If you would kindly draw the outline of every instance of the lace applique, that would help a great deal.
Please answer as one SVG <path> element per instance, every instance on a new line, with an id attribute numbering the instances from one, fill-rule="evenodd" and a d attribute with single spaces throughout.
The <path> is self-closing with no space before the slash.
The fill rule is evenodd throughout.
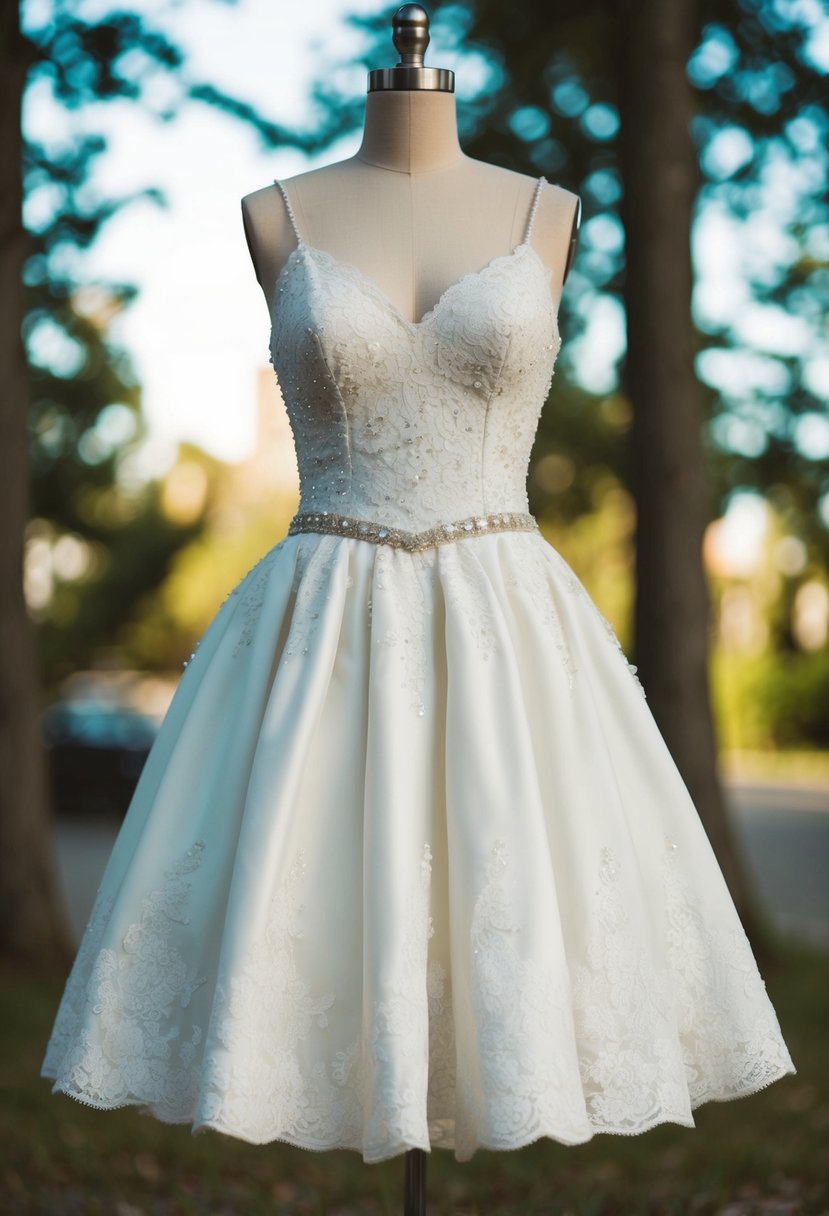
<path id="1" fill-rule="evenodd" d="M 520 579 L 513 575 L 505 576 L 506 585 L 517 590 L 527 590 L 535 606 L 558 650 L 561 662 L 567 675 L 569 689 L 573 690 L 578 667 L 573 652 L 568 644 L 557 608 L 549 576 L 549 570 L 543 558 L 537 538 L 516 537 L 516 552 L 522 554 L 529 577 L 524 579 L 524 570 Z M 568 579 L 568 586 L 573 587 Z"/>
<path id="2" fill-rule="evenodd" d="M 429 1032 L 429 1060 L 427 1110 L 431 1143 L 435 1147 L 454 1147 L 447 1125 L 455 1106 L 456 1076 L 456 1060 L 454 1018 L 451 996 L 451 978 L 445 966 L 437 959 L 428 960 L 426 972 Z"/>
<path id="3" fill-rule="evenodd" d="M 271 352 L 293 431 L 300 477 L 299 515 L 329 513 L 414 532 L 432 529 L 437 523 L 489 515 L 491 507 L 500 512 L 527 513 L 526 473 L 539 416 L 549 389 L 560 339 L 546 270 L 528 243 L 457 283 L 421 326 L 405 326 L 362 272 L 326 252 L 304 244 L 287 261 L 273 299 Z"/>
<path id="4" fill-rule="evenodd" d="M 609 637 L 619 653 L 639 690 L 643 698 L 646 698 L 646 692 L 637 675 L 637 666 L 629 662 L 620 641 L 617 636 L 611 623 L 601 612 L 595 602 L 591 600 L 595 610 Z"/>
<path id="5" fill-rule="evenodd" d="M 443 963 L 428 954 L 434 927 L 430 913 L 431 849 L 426 842 L 408 904 L 397 982 L 387 987 L 345 1050 L 329 1045 L 334 991 L 312 992 L 296 954 L 302 938 L 300 883 L 307 866 L 300 851 L 272 902 L 260 935 L 215 985 L 209 1029 L 191 1023 L 187 1035 L 176 1019 L 206 978 L 198 975 L 175 936 L 190 921 L 185 912 L 191 884 L 186 878 L 200 863 L 205 845 L 199 840 L 143 901 L 141 916 L 125 933 L 120 951 L 100 947 L 114 902 L 100 887 L 89 926 L 65 990 L 41 1074 L 57 1078 L 54 1088 L 99 1108 L 135 1104 L 167 1121 L 209 1126 L 260 1144 L 279 1139 L 311 1149 L 355 1148 L 370 1162 L 387 1159 L 411 1145 L 453 1147 L 458 1161 L 468 1160 L 479 1146 L 514 1149 L 543 1136 L 578 1144 L 597 1131 L 631 1135 L 668 1120 L 692 1127 L 691 1105 L 748 1094 L 795 1070 L 743 932 L 706 920 L 707 903 L 690 896 L 673 841 L 664 840 L 666 961 L 658 963 L 632 910 L 640 906 L 612 847 L 602 848 L 597 887 L 580 961 L 560 966 L 524 954 L 517 908 L 519 876 L 511 867 L 507 843 L 499 837 L 491 848 L 470 921 L 470 991 L 477 1070 L 456 1078 L 456 1045 L 449 977 Z"/>
<path id="6" fill-rule="evenodd" d="M 441 1083 L 440 1094 L 451 1084 L 454 1050 L 449 1003 L 442 969 L 434 960 L 427 965 L 428 941 L 434 931 L 429 913 L 431 849 L 426 843 L 407 913 L 407 935 L 401 945 L 400 985 L 374 1006 L 367 1035 L 367 1060 L 363 1055 L 362 1029 L 345 1050 L 329 1052 L 319 1048 L 312 1064 L 299 1047 L 313 1028 L 326 1030 L 335 992 L 312 995 L 297 966 L 293 943 L 302 936 L 298 885 L 307 867 L 300 852 L 281 891 L 274 898 L 264 932 L 229 978 L 219 981 L 208 1038 L 226 1050 L 210 1054 L 199 1122 L 262 1143 L 277 1139 L 315 1149 L 359 1147 L 367 1161 L 380 1161 L 407 1144 L 430 1145 L 424 1117 L 429 1075 Z M 418 1081 L 400 1089 L 400 1063 L 405 1058 Z"/>
<path id="7" fill-rule="evenodd" d="M 472 995 L 481 1077 L 461 1105 L 477 1112 L 473 1121 L 457 1126 L 458 1160 L 467 1160 L 479 1143 L 491 1148 L 514 1149 L 546 1134 L 571 1127 L 583 1107 L 579 1074 L 575 1054 L 561 1049 L 573 1040 L 569 982 L 566 969 L 558 974 L 552 966 L 521 954 L 522 926 L 514 913 L 515 895 L 512 885 L 522 880 L 512 866 L 508 844 L 500 838 L 491 847 L 482 886 L 474 906 L 470 930 L 472 953 Z"/>
<path id="8" fill-rule="evenodd" d="M 447 607 L 451 609 L 455 617 L 473 637 L 480 655 L 484 659 L 489 659 L 496 647 L 497 635 L 491 602 L 487 594 L 487 580 L 481 578 L 477 561 L 473 556 L 468 555 L 458 546 L 450 552 L 439 556 L 439 578 L 444 591 Z"/>
<path id="9" fill-rule="evenodd" d="M 422 580 L 430 561 L 424 552 L 413 553 L 400 562 L 386 547 L 379 547 L 374 564 L 373 589 L 385 592 L 384 613 L 392 613 L 400 627 L 379 632 L 373 612 L 373 595 L 367 600 L 367 621 L 378 646 L 392 648 L 400 654 L 404 673 L 402 686 L 410 692 L 410 704 L 418 716 L 425 717 L 426 661 L 427 634 L 426 621 L 432 611 L 432 596 L 426 594 Z"/>
<path id="10" fill-rule="evenodd" d="M 299 851 L 282 886 L 273 897 L 262 932 L 240 960 L 234 962 L 232 975 L 218 977 L 208 1038 L 210 1044 L 220 1043 L 225 1050 L 218 1054 L 214 1047 L 206 1062 L 205 1086 L 199 1120 L 260 1144 L 274 1138 L 321 1148 L 337 1140 L 342 1117 L 322 1059 L 307 1067 L 299 1048 L 313 1026 L 325 1029 L 335 993 L 312 994 L 296 963 L 295 942 L 303 937 L 298 886 L 308 866 L 303 853 Z"/>
<path id="11" fill-rule="evenodd" d="M 233 657 L 237 656 L 241 648 L 251 644 L 259 620 L 271 573 L 275 560 L 285 543 L 284 538 L 263 556 L 226 598 L 239 595 L 238 613 L 241 617 L 242 627 L 237 643 L 233 651 Z"/>
<path id="12" fill-rule="evenodd" d="M 669 956 L 674 979 L 675 1007 L 692 1104 L 732 1098 L 762 1089 L 787 1072 L 795 1071 L 774 1010 L 743 927 L 737 919 L 727 927 L 710 924 L 705 915 L 706 904 L 691 895 L 682 873 L 678 846 L 665 837 L 664 866 Z"/>
<path id="13" fill-rule="evenodd" d="M 654 963 L 628 910 L 641 902 L 632 888 L 621 889 L 620 864 L 612 847 L 602 847 L 598 881 L 583 960 L 573 970 L 573 1005 L 584 1094 L 590 1122 L 595 1130 L 631 1135 L 666 1119 L 688 1124 L 690 1115 L 683 1069 L 672 1018 L 672 998 L 668 974 Z"/>
<path id="14" fill-rule="evenodd" d="M 599 621 L 622 659 L 636 684 L 643 698 L 646 698 L 646 692 L 637 675 L 637 666 L 629 662 L 621 644 L 610 621 L 606 618 L 581 581 L 559 551 L 552 546 L 548 546 L 549 554 L 552 555 L 565 582 L 570 591 L 579 596 L 582 601 L 588 605 L 590 610 Z"/>
<path id="15" fill-rule="evenodd" d="M 411 895 L 407 912 L 407 935 L 401 946 L 403 983 L 374 1007 L 369 1037 L 371 1066 L 368 1072 L 362 1067 L 360 1036 L 355 1037 L 346 1052 L 338 1053 L 332 1073 L 339 1084 L 354 1091 L 360 1110 L 370 1109 L 365 1136 L 367 1160 L 381 1161 L 399 1145 L 454 1147 L 450 1133 L 455 1089 L 455 1039 L 449 980 L 444 966 L 436 959 L 428 959 L 428 943 L 435 931 L 430 914 L 431 852 L 428 842 L 424 847 L 417 886 Z M 401 1092 L 399 1066 L 402 1058 L 408 1058 L 417 1078 Z"/>
<path id="16" fill-rule="evenodd" d="M 452 1112 L 455 1101 L 455 1023 L 452 1012 L 450 979 L 445 967 L 435 958 L 428 958 L 428 943 L 435 930 L 429 912 L 430 879 L 432 875 L 432 852 L 428 844 L 424 846 L 417 888 L 413 890 L 407 912 L 407 935 L 400 949 L 407 963 L 400 970 L 405 982 L 374 1008 L 369 1038 L 371 1045 L 368 1072 L 362 1065 L 360 1035 L 335 1059 L 332 1074 L 339 1084 L 354 1091 L 362 1107 L 371 1107 L 365 1148 L 366 1160 L 381 1161 L 402 1144 L 452 1148 Z M 417 1082 L 400 1092 L 400 1059 L 410 1057 L 412 1052 L 419 1052 Z"/>
<path id="17" fill-rule="evenodd" d="M 102 938 L 114 904 L 114 895 L 99 885 L 86 929 L 66 983 L 49 1041 L 43 1065 L 43 1073 L 57 1078 L 62 1082 L 70 1052 L 75 1048 L 76 1037 L 87 1002 L 87 992 L 94 961 L 99 952 Z"/>
<path id="18" fill-rule="evenodd" d="M 425 1118 L 428 1084 L 429 1036 L 429 1005 L 424 980 L 426 976 L 428 943 L 435 930 L 430 916 L 431 852 L 428 842 L 424 847 L 417 885 L 411 896 L 406 915 L 407 932 L 400 949 L 400 985 L 383 1000 L 374 1004 L 370 1036 L 371 1080 L 369 1087 L 372 1099 L 366 1123 L 366 1143 L 379 1146 L 403 1142 L 429 1149 L 429 1138 Z M 406 1090 L 400 1090 L 400 1063 L 405 1059 L 408 1065 Z M 362 1089 L 368 1084 L 368 1078 L 364 1077 Z"/>
<path id="19" fill-rule="evenodd" d="M 742 927 L 736 923 L 724 928 L 706 921 L 703 898 L 692 898 L 681 875 L 678 847 L 666 837 L 663 866 L 668 961 L 661 965 L 645 945 L 641 930 L 627 910 L 641 905 L 632 888 L 621 889 L 622 867 L 613 849 L 605 845 L 602 851 L 596 902 L 584 961 L 573 972 L 573 995 L 585 1098 L 595 1131 L 634 1135 L 666 1120 L 693 1127 L 692 1108 L 711 1099 L 725 1100 L 753 1092 L 794 1069 Z"/>
<path id="20" fill-rule="evenodd" d="M 205 844 L 198 840 L 166 874 L 164 884 L 145 897 L 139 921 L 130 925 L 117 949 L 99 947 L 113 908 L 113 896 L 99 896 L 69 979 L 42 1070 L 55 1077 L 54 1091 L 62 1091 L 89 1105 L 110 1108 L 141 1102 L 150 1103 L 157 1117 L 175 1119 L 192 1106 L 199 1086 L 194 1063 L 203 1030 L 191 1024 L 189 1038 L 181 1039 L 175 1011 L 187 1008 L 195 990 L 206 982 L 176 943 L 176 925 L 190 925 L 185 909 L 191 885 L 186 876 L 200 865 Z"/>
<path id="21" fill-rule="evenodd" d="M 288 635 L 281 653 L 280 665 L 284 665 L 298 655 L 308 655 L 319 627 L 320 619 L 331 592 L 331 542 L 324 536 L 316 543 L 300 544 L 297 549 L 291 596 L 292 605 Z"/>

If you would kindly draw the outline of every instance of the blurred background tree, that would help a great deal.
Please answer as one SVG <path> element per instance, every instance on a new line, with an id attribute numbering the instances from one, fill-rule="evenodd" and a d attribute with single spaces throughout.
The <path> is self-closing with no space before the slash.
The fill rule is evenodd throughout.
<path id="1" fill-rule="evenodd" d="M 720 651 L 714 656 L 715 706 L 726 721 L 743 713 L 742 737 L 785 746 L 825 741 L 826 640 L 807 649 L 794 626 L 826 585 L 829 430 L 817 354 L 824 347 L 828 241 L 825 85 L 810 46 L 819 15 L 783 2 L 574 3 L 505 8 L 483 1 L 432 4 L 432 62 L 457 61 L 461 142 L 469 155 L 561 183 L 581 196 L 584 208 L 579 254 L 561 303 L 562 349 L 550 405 L 542 416 L 530 476 L 531 509 L 613 619 L 642 676 L 653 710 L 694 794 L 744 919 L 750 914 L 719 793 L 706 677 L 713 632 L 706 599 L 711 590 L 718 622 L 739 615 L 747 594 L 768 618 L 769 632 L 739 669 Z M 204 485 L 193 510 L 170 510 L 170 485 L 136 478 L 132 459 L 144 436 L 140 384 L 107 329 L 134 297 L 132 285 L 84 282 L 83 256 L 114 213 L 142 198 L 165 205 L 157 187 L 120 199 L 94 199 L 87 188 L 91 166 L 106 150 L 105 138 L 85 132 L 60 147 L 20 142 L 20 100 L 24 87 L 48 87 L 67 111 L 124 98 L 168 123 L 191 101 L 234 117 L 266 147 L 334 157 L 362 123 L 366 68 L 391 63 L 390 6 L 345 22 L 362 47 L 321 66 L 312 122 L 303 130 L 280 124 L 189 71 L 185 54 L 134 4 L 86 22 L 73 5 L 53 0 L 25 39 L 9 7 L 3 18 L 3 219 L 2 486 L 5 530 L 0 551 L 0 759 L 8 778 L 0 795 L 0 894 L 5 954 L 45 958 L 61 936 L 51 873 L 37 721 L 39 705 L 20 582 L 24 525 L 29 555 L 27 596 L 47 692 L 71 669 L 103 658 L 156 671 L 174 669 L 209 622 L 218 594 L 272 543 L 276 521 L 290 518 L 290 499 L 247 505 L 244 537 L 222 525 L 227 498 L 242 491 L 220 462 L 183 447 L 175 477 Z M 770 513 L 779 579 L 761 590 L 723 570 L 705 581 L 701 564 L 702 531 L 745 491 L 764 496 Z M 709 227 L 728 232 L 742 253 L 743 299 L 702 293 L 691 258 Z M 597 317 L 626 333 L 626 351 L 607 375 L 589 358 Z M 21 228 L 21 197 L 38 199 L 37 221 Z"/>
<path id="2" fill-rule="evenodd" d="M 30 283 L 24 332 L 28 340 L 30 373 L 29 444 L 32 519 L 27 532 L 27 600 L 35 612 L 40 667 L 46 692 L 53 694 L 60 680 L 114 645 L 120 625 L 134 613 L 137 600 L 156 590 L 166 576 L 172 555 L 201 528 L 201 516 L 188 526 L 173 522 L 162 509 L 158 484 L 131 484 L 124 471 L 145 430 L 140 408 L 140 390 L 125 352 L 114 349 L 105 336 L 111 313 L 127 303 L 101 299 L 102 289 L 55 282 L 49 276 L 46 252 L 29 258 L 27 274 L 44 267 L 45 281 Z M 35 244 L 51 244 L 52 231 L 34 237 Z M 86 300 L 97 311 L 90 316 L 78 311 Z M 59 213 L 55 226 L 62 227 L 66 217 Z"/>
<path id="3" fill-rule="evenodd" d="M 3 332 L 0 353 L 0 486 L 3 526 L 0 547 L 0 914 L 0 955 L 21 961 L 66 963 L 73 953 L 59 903 L 49 835 L 49 820 L 39 719 L 41 695 L 22 581 L 24 536 L 35 546 L 34 586 L 29 588 L 39 622 L 38 640 L 46 686 L 52 689 L 62 674 L 108 648 L 118 649 L 126 626 L 164 579 L 174 554 L 201 529 L 201 517 L 180 525 L 162 511 L 160 485 L 131 483 L 123 471 L 143 433 L 138 385 L 127 353 L 116 348 L 106 333 L 112 319 L 135 298 L 132 285 L 84 282 L 83 256 L 118 210 L 144 198 L 164 206 L 164 194 L 152 184 L 133 197 L 100 199 L 87 187 L 95 160 L 107 152 L 106 138 L 78 127 L 69 141 L 37 144 L 23 137 L 21 119 L 24 90 L 44 86 L 69 114 L 100 103 L 128 100 L 169 123 L 187 102 L 201 102 L 254 127 L 271 147 L 301 144 L 293 132 L 256 113 L 247 103 L 186 72 L 185 54 L 134 4 L 86 19 L 71 2 L 53 0 L 40 8 L 37 24 L 21 30 L 19 4 L 3 5 L 0 21 L 0 231 L 0 318 Z M 37 195 L 39 221 L 23 228 L 23 202 Z M 162 95 L 156 86 L 163 75 L 175 86 Z M 143 660 L 169 659 L 171 653 L 148 655 Z"/>

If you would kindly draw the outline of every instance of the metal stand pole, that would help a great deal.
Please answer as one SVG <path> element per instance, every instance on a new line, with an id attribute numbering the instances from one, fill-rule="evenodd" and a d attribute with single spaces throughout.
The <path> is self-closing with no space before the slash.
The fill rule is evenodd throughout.
<path id="1" fill-rule="evenodd" d="M 426 1163 L 427 1155 L 425 1151 L 418 1148 L 405 1151 L 405 1173 L 404 1216 L 426 1216 Z"/>

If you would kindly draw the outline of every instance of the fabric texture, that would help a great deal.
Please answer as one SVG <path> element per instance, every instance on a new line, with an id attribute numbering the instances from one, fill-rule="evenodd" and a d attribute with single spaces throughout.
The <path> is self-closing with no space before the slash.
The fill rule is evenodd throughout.
<path id="1" fill-rule="evenodd" d="M 544 1136 L 575 1145 L 600 1132 L 635 1134 L 667 1121 L 691 1127 L 696 1105 L 751 1094 L 795 1069 L 732 900 L 697 813 L 614 631 L 565 560 L 526 519 L 528 458 L 561 343 L 546 271 L 530 241 L 537 190 L 524 243 L 452 285 L 417 323 L 406 319 L 359 270 L 298 239 L 273 291 L 271 353 L 295 436 L 302 488 L 295 526 L 228 595 L 188 663 L 117 838 L 62 998 L 41 1070 L 57 1091 L 102 1109 L 134 1104 L 155 1117 L 262 1143 L 280 1140 L 312 1150 L 352 1148 L 374 1163 L 416 1147 L 449 1149 L 464 1162 L 479 1148 L 513 1150 Z"/>

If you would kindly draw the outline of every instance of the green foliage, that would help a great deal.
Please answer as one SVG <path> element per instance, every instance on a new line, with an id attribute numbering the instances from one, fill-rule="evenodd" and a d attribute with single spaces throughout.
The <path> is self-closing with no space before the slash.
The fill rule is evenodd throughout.
<path id="1" fill-rule="evenodd" d="M 107 341 L 104 322 L 78 312 L 70 299 L 55 302 L 43 286 L 29 287 L 24 332 L 28 347 L 30 376 L 29 447 L 32 513 L 67 531 L 81 531 L 89 537 L 102 538 L 108 534 L 111 517 L 98 492 L 114 485 L 121 455 L 143 437 L 140 409 L 140 389 L 127 355 Z"/>
<path id="2" fill-rule="evenodd" d="M 724 751 L 770 753 L 775 749 L 829 749 L 829 647 L 815 653 L 791 652 L 750 655 L 733 654 L 717 649 L 712 655 L 712 687 L 718 739 Z"/>
<path id="3" fill-rule="evenodd" d="M 32 522 L 28 541 L 40 541 L 43 563 L 50 566 L 48 595 L 35 608 L 38 652 L 45 691 L 51 695 L 62 677 L 98 658 L 118 656 L 118 631 L 134 611 L 137 602 L 161 584 L 172 556 L 200 527 L 200 520 L 181 526 L 165 516 L 157 483 L 129 486 L 122 473 L 144 437 L 139 386 L 127 352 L 114 346 L 106 334 L 111 318 L 125 303 L 102 288 L 79 288 L 69 297 L 51 302 L 48 288 L 42 284 L 29 286 L 26 329 L 30 374 L 29 443 Z M 74 546 L 76 568 L 63 571 L 54 557 L 68 538 Z M 91 310 L 81 313 L 78 301 Z"/>
<path id="4" fill-rule="evenodd" d="M 624 440 L 632 417 L 626 400 L 621 394 L 591 395 L 564 378 L 553 392 L 552 399 L 542 414 L 533 448 L 528 485 L 530 511 L 562 524 L 575 521 L 584 513 L 594 510 L 603 487 L 613 483 L 627 485 L 627 451 Z"/>
<path id="5" fill-rule="evenodd" d="M 119 665 L 132 659 L 125 635 L 129 635 L 131 620 L 163 585 L 176 554 L 202 528 L 202 521 L 186 526 L 173 523 L 162 511 L 159 502 L 159 486 L 152 484 L 143 492 L 134 518 L 114 525 L 100 548 L 99 569 L 89 579 L 75 579 L 57 583 L 48 612 L 39 623 L 37 634 L 38 651 L 47 692 L 54 692 L 60 680 L 81 668 L 106 661 Z M 168 650 L 159 646 L 155 653 L 141 656 L 149 668 L 163 664 Z"/>
<path id="6" fill-rule="evenodd" d="M 83 133 L 50 131 L 48 139 L 24 141 L 22 170 L 29 250 L 24 272 L 25 302 L 24 334 L 30 370 L 31 539 L 40 547 L 41 581 L 50 584 L 34 608 L 43 681 L 50 694 L 65 674 L 97 659 L 161 666 L 178 661 L 192 641 L 193 622 L 176 621 L 168 596 L 152 599 L 164 584 L 177 552 L 199 534 L 204 517 L 178 522 L 164 511 L 160 485 L 137 485 L 125 473 L 144 436 L 140 386 L 127 352 L 116 347 L 109 336 L 110 323 L 136 296 L 132 284 L 84 282 L 83 257 L 112 217 L 137 200 L 166 205 L 165 194 L 154 185 L 120 198 L 99 195 L 91 185 L 97 160 L 108 152 L 107 138 L 95 128 L 96 105 L 125 99 L 166 123 L 194 101 L 236 118 L 271 146 L 295 146 L 309 151 L 330 141 L 343 129 L 339 114 L 303 133 L 279 124 L 185 68 L 186 54 L 140 5 L 87 8 L 62 0 L 49 0 L 41 6 L 24 6 L 25 36 L 31 63 L 25 87 L 47 92 L 60 109 L 84 114 Z M 71 545 L 77 569 L 64 575 L 51 557 Z M 202 604 L 213 603 L 213 584 L 201 577 Z M 172 87 L 158 88 L 161 77 Z"/>
<path id="7" fill-rule="evenodd" d="M 208 526 L 200 529 L 190 542 L 178 549 L 170 561 L 166 577 L 156 593 L 145 597 L 130 620 L 124 624 L 121 634 L 122 653 L 128 662 L 137 668 L 177 670 L 201 638 L 224 599 L 266 552 L 283 537 L 296 506 L 295 499 L 278 497 L 261 503 L 256 509 L 245 511 L 235 529 Z M 216 498 L 207 503 L 207 518 L 216 507 Z M 226 499 L 233 496 L 232 486 L 221 494 Z"/>
<path id="8" fill-rule="evenodd" d="M 816 653 L 788 653 L 777 656 L 776 661 L 764 671 L 756 672 L 754 680 L 749 683 L 748 698 L 765 724 L 770 742 L 781 748 L 812 746 L 829 748 L 829 646 Z"/>
<path id="9" fill-rule="evenodd" d="M 34 610 L 43 683 L 50 694 L 62 676 L 97 657 L 124 658 L 119 636 L 141 602 L 162 583 L 174 553 L 199 530 L 201 520 L 176 523 L 162 510 L 159 485 L 130 485 L 124 470 L 144 437 L 140 386 L 127 352 L 116 347 L 108 335 L 111 322 L 136 296 L 131 284 L 84 283 L 82 254 L 96 241 L 107 221 L 138 197 L 164 205 L 164 195 L 152 186 L 129 198 L 100 197 L 90 186 L 96 159 L 107 151 L 107 139 L 92 129 L 95 103 L 126 99 L 154 111 L 158 72 L 179 75 L 185 54 L 141 12 L 120 9 L 86 20 L 72 4 L 56 1 L 24 12 L 32 62 L 26 87 L 48 90 L 57 105 L 67 111 L 85 111 L 88 133 L 75 139 L 51 132 L 47 141 L 24 140 L 22 167 L 25 209 L 39 216 L 28 228 L 29 251 L 24 271 L 24 335 L 30 371 L 29 437 L 31 526 L 29 540 L 39 545 L 42 589 Z M 52 560 L 68 541 L 73 546 L 75 570 Z M 217 93 L 209 103 L 232 111 L 233 99 Z M 162 121 L 174 117 L 175 107 L 156 113 Z M 193 77 L 189 86 L 194 97 L 204 87 Z"/>
<path id="10" fill-rule="evenodd" d="M 589 495 L 575 520 L 568 522 L 566 518 L 552 512 L 540 519 L 543 534 L 571 566 L 600 610 L 611 622 L 624 649 L 632 654 L 632 603 L 634 588 L 633 562 L 634 552 L 633 534 L 634 512 L 631 498 L 621 484 L 602 467 L 598 466 L 586 471 L 581 483 Z"/>

